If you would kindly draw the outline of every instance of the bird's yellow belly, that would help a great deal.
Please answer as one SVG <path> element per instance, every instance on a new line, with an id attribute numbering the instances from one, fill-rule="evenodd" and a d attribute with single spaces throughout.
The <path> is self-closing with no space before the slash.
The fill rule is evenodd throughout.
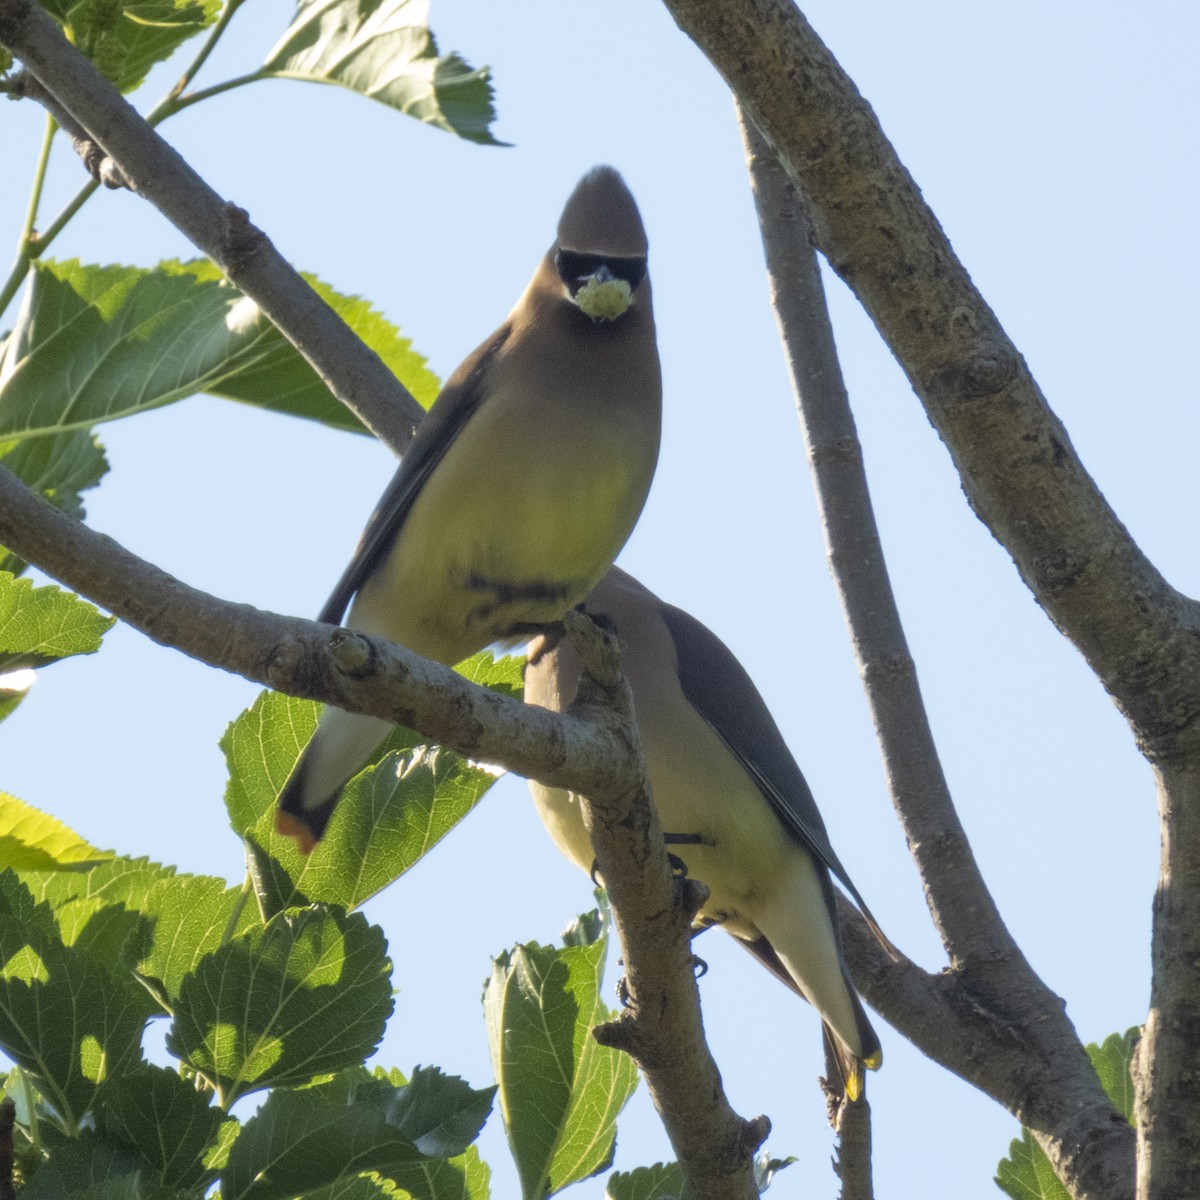
<path id="1" fill-rule="evenodd" d="M 605 572 L 631 532 L 648 489 L 655 460 L 640 449 L 635 431 L 600 427 L 590 436 L 587 426 L 556 431 L 573 442 L 571 454 L 550 453 L 545 437 L 516 444 L 473 420 L 421 490 L 387 559 L 365 584 L 352 609 L 349 624 L 385 636 L 439 662 L 454 663 L 496 641 L 530 632 L 531 627 L 551 622 L 579 603 Z M 480 465 L 474 472 L 466 466 L 478 459 Z"/>

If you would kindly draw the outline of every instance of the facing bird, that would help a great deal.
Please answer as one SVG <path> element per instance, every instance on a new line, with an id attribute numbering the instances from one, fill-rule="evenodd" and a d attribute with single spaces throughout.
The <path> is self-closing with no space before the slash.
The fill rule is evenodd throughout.
<path id="1" fill-rule="evenodd" d="M 838 927 L 831 873 L 847 888 L 885 948 L 892 951 L 832 848 L 810 790 L 757 689 L 730 650 L 704 626 L 683 611 L 665 603 L 626 573 L 614 567 L 586 599 L 582 610 L 615 633 L 621 645 L 621 668 L 630 686 L 654 802 L 670 849 L 711 892 L 695 921 L 700 929 L 719 923 L 783 982 L 811 1002 L 820 1014 L 848 1096 L 856 1100 L 861 1091 L 861 1064 L 875 1070 L 881 1063 L 881 1048 L 847 972 Z M 531 651 L 525 679 L 525 701 L 562 712 L 575 702 L 582 669 L 569 639 L 549 633 Z M 530 782 L 538 813 L 560 852 L 588 872 L 595 859 L 575 795 Z"/>
<path id="2" fill-rule="evenodd" d="M 450 666 L 494 642 L 527 636 L 579 603 L 607 570 L 634 527 L 648 492 L 659 450 L 661 386 L 647 266 L 647 239 L 634 199 L 616 170 L 599 165 L 582 178 L 565 205 L 553 244 L 507 319 L 449 378 L 411 443 L 319 620 L 346 626 L 400 643 L 421 655 Z M 276 827 L 295 838 L 307 853 L 323 833 L 345 783 L 359 771 L 393 726 L 385 720 L 329 707 L 280 795 Z"/>

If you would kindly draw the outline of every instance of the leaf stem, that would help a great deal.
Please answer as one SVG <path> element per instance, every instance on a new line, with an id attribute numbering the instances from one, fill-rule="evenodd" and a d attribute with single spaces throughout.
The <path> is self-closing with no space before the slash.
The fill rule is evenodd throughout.
<path id="1" fill-rule="evenodd" d="M 170 110 L 156 117 L 152 114 L 148 121 L 153 126 L 166 117 L 183 110 L 197 103 L 238 87 L 270 77 L 268 73 L 260 69 L 172 99 Z"/>
<path id="2" fill-rule="evenodd" d="M 251 873 L 247 869 L 238 899 L 235 903 L 220 940 L 220 946 L 225 946 L 231 939 L 243 912 L 247 901 L 252 891 L 252 880 Z"/>
<path id="3" fill-rule="evenodd" d="M 20 1083 L 22 1097 L 28 1116 L 28 1123 L 29 1135 L 32 1146 L 40 1153 L 43 1149 L 40 1134 L 40 1120 L 37 1109 L 36 1097 L 25 1070 L 18 1066 L 13 1069 Z"/>
<path id="4" fill-rule="evenodd" d="M 147 121 L 153 126 L 181 108 L 180 98 L 193 79 L 198 74 L 227 28 L 233 16 L 245 0 L 228 0 L 221 13 L 195 58 L 172 88 L 158 103 L 147 116 Z"/>
<path id="5" fill-rule="evenodd" d="M 58 126 L 53 116 L 47 113 L 44 136 L 35 168 L 29 203 L 18 241 L 15 261 L 9 275 L 0 291 L 0 314 L 5 311 L 23 282 L 29 263 L 36 255 L 35 251 L 40 247 L 40 239 L 35 230 L 38 211 L 42 197 L 53 138 Z"/>

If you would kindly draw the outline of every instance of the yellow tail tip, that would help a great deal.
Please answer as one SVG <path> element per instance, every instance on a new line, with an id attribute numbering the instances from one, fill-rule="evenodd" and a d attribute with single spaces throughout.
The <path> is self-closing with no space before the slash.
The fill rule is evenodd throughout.
<path id="1" fill-rule="evenodd" d="M 874 1071 L 879 1070 L 882 1065 L 883 1059 L 882 1050 L 876 1050 L 873 1054 L 863 1060 L 865 1067 L 870 1070 Z"/>

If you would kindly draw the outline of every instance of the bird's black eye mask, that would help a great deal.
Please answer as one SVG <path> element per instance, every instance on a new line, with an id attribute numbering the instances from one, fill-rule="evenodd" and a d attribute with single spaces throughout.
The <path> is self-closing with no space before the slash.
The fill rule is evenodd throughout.
<path id="1" fill-rule="evenodd" d="M 592 275 L 602 266 L 607 267 L 614 277 L 626 281 L 632 292 L 636 290 L 646 275 L 647 263 L 645 257 L 621 257 L 582 253 L 568 250 L 559 250 L 555 256 L 555 266 L 560 278 L 573 295 L 579 288 L 583 280 Z"/>

